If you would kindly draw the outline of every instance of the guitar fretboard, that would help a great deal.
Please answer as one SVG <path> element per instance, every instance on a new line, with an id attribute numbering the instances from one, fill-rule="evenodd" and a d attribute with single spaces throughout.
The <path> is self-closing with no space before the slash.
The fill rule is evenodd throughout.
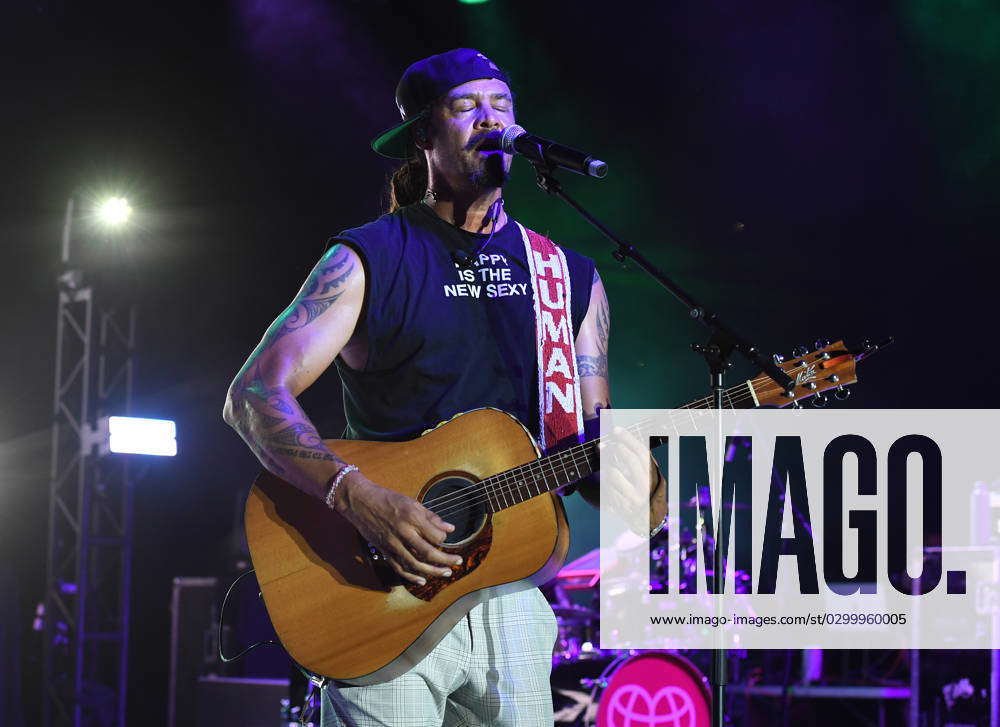
<path id="1" fill-rule="evenodd" d="M 490 512 L 495 513 L 540 495 L 551 492 L 591 475 L 599 469 L 599 439 L 594 439 L 494 475 L 479 482 L 478 486 Z M 723 400 L 727 408 L 736 409 L 753 408 L 757 402 L 753 384 L 768 380 L 766 375 L 750 381 L 746 381 L 724 391 Z M 662 434 L 662 431 L 651 432 L 652 419 L 634 424 L 630 429 L 632 434 L 641 438 L 654 434 Z M 712 399 L 708 397 L 690 403 L 677 409 L 712 409 Z"/>

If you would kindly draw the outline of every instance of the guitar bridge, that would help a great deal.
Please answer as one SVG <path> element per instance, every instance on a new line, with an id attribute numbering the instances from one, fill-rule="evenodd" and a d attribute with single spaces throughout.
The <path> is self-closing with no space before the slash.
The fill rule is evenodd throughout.
<path id="1" fill-rule="evenodd" d="M 365 547 L 368 553 L 368 559 L 372 566 L 377 577 L 387 590 L 399 585 L 404 585 L 404 582 L 392 568 L 383 554 L 373 544 L 365 542 Z"/>

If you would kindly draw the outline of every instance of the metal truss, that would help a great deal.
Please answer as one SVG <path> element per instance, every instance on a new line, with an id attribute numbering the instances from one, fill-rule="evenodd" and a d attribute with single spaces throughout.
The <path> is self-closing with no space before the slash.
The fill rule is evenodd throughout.
<path id="1" fill-rule="evenodd" d="M 85 287 L 79 270 L 68 270 L 59 277 L 55 379 L 50 480 L 49 537 L 45 604 L 43 726 L 125 725 L 131 560 L 133 531 L 131 491 L 127 457 L 104 454 L 94 444 L 95 423 L 99 417 L 130 412 L 134 362 L 135 310 L 130 308 L 123 322 L 114 311 L 97 311 L 93 287 Z"/>

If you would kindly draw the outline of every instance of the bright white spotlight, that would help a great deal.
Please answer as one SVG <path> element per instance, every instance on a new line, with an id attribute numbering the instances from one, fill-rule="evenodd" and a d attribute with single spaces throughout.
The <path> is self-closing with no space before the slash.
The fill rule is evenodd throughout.
<path id="1" fill-rule="evenodd" d="M 168 420 L 112 416 L 108 418 L 109 444 L 110 452 L 167 456 L 177 455 L 176 426 L 174 421 Z"/>
<path id="2" fill-rule="evenodd" d="M 112 227 L 119 227 L 125 224 L 132 214 L 132 210 L 127 199 L 120 197 L 113 197 L 106 200 L 99 205 L 97 211 L 98 219 L 107 226 Z"/>

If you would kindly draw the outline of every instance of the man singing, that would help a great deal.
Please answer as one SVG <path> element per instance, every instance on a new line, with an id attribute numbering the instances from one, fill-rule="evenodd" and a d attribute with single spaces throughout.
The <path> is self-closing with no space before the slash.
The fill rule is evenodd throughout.
<path id="1" fill-rule="evenodd" d="M 417 61 L 404 72 L 395 95 L 404 122 L 377 137 L 372 148 L 384 156 L 407 160 L 391 179 L 391 212 L 368 224 L 342 232 L 312 271 L 290 306 L 272 324 L 230 387 L 225 420 L 239 432 L 266 468 L 342 514 L 367 541 L 378 548 L 401 579 L 420 585 L 430 576 L 447 578 L 461 559 L 439 548 L 453 526 L 413 499 L 389 489 L 393 483 L 375 482 L 326 446 L 295 398 L 334 362 L 343 382 L 348 439 L 407 440 L 461 412 L 482 407 L 500 408 L 518 418 L 537 439 L 545 440 L 546 393 L 538 381 L 552 373 L 540 364 L 534 260 L 557 260 L 570 283 L 562 303 L 571 319 L 575 360 L 548 367 L 563 368 L 578 395 L 584 427 L 596 431 L 598 410 L 609 405 L 607 358 L 609 311 L 604 289 L 592 261 L 530 232 L 509 216 L 501 197 L 512 159 L 499 149 L 499 132 L 515 122 L 514 99 L 506 74 L 476 50 L 458 49 Z M 491 599 L 475 607 L 410 672 L 373 686 L 331 685 L 324 689 L 322 725 L 372 726 L 485 725 L 528 726 L 553 724 L 549 674 L 557 623 L 541 592 L 534 588 Z M 547 244 L 552 256 L 534 259 L 528 251 Z M 316 614 L 317 619 L 337 619 L 333 614 Z M 550 450 L 560 442 L 543 441 Z"/>

